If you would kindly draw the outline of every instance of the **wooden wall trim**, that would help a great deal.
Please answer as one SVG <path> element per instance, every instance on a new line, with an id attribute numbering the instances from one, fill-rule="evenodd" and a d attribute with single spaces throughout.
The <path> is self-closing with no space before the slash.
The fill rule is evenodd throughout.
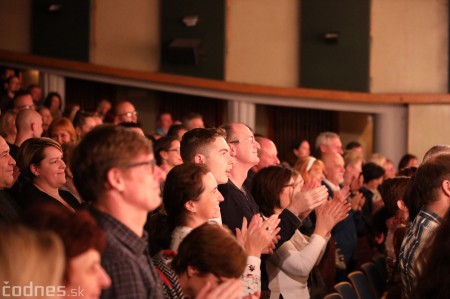
<path id="1" fill-rule="evenodd" d="M 244 94 L 253 95 L 296 98 L 310 98 L 308 99 L 342 102 L 381 104 L 439 104 L 450 103 L 450 94 L 376 94 L 356 92 L 338 91 L 298 88 L 290 88 L 237 83 L 191 77 L 161 73 L 152 73 L 141 71 L 123 69 L 65 60 L 1 50 L 0 51 L 0 64 L 11 63 L 18 64 L 25 68 L 48 68 L 69 71 L 89 75 L 99 75 L 144 82 L 173 85 L 181 87 L 188 87 L 206 90 L 211 90 Z"/>

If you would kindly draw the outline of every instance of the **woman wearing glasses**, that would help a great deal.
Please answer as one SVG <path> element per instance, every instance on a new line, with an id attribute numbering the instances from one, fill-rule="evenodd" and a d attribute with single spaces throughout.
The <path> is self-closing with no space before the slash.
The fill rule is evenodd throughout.
<path id="1" fill-rule="evenodd" d="M 77 199 L 68 191 L 58 190 L 66 183 L 65 172 L 66 165 L 62 159 L 62 149 L 59 143 L 52 139 L 43 137 L 45 138 L 32 138 L 25 141 L 21 146 L 18 153 L 17 163 L 21 171 L 22 190 L 19 194 L 20 201 L 23 207 L 27 207 L 40 202 L 52 202 L 62 206 L 72 211 L 78 210 L 81 206 Z"/>
<path id="2" fill-rule="evenodd" d="M 157 164 L 167 175 L 172 168 L 183 163 L 180 152 L 180 141 L 175 137 L 162 137 L 156 141 L 154 145 L 155 155 L 155 159 Z"/>
<path id="3" fill-rule="evenodd" d="M 281 294 L 284 299 L 297 298 L 310 298 L 307 282 L 311 270 L 320 260 L 324 252 L 332 228 L 340 221 L 346 217 L 347 208 L 339 201 L 334 200 L 323 204 L 315 210 L 317 218 L 314 232 L 310 238 L 304 235 L 297 230 L 289 241 L 280 246 L 269 259 L 267 266 L 267 270 L 269 278 L 269 287 L 271 291 L 271 298 L 280 298 Z M 304 186 L 304 182 L 301 176 L 290 168 L 282 166 L 271 166 L 262 169 L 256 174 L 253 180 L 252 193 L 260 208 L 260 212 L 266 217 L 276 214 L 280 214 L 290 203 L 295 193 L 315 188 L 314 184 L 308 183 Z"/>

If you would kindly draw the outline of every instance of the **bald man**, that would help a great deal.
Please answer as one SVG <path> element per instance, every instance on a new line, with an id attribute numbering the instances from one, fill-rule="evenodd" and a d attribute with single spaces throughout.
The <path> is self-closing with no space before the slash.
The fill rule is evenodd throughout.
<path id="1" fill-rule="evenodd" d="M 11 156 L 16 160 L 18 150 L 23 142 L 30 138 L 40 138 L 43 132 L 42 123 L 43 123 L 42 118 L 40 114 L 34 110 L 26 109 L 28 110 L 23 110 L 19 112 L 16 119 L 17 135 L 14 143 L 11 147 Z"/>
<path id="2" fill-rule="evenodd" d="M 127 122 L 131 122 L 136 123 L 138 122 L 137 115 L 138 114 L 134 106 L 131 102 L 127 101 L 123 101 L 118 103 L 115 108 L 115 117 L 114 122 L 116 125 L 120 123 Z"/>
<path id="3" fill-rule="evenodd" d="M 259 158 L 259 162 L 251 168 L 248 172 L 247 178 L 243 184 L 249 189 L 247 190 L 251 190 L 251 186 L 254 175 L 261 169 L 266 167 L 280 164 L 280 160 L 278 158 L 278 153 L 277 148 L 273 141 L 267 138 L 258 136 L 254 139 L 259 143 L 260 147 L 257 152 Z"/>

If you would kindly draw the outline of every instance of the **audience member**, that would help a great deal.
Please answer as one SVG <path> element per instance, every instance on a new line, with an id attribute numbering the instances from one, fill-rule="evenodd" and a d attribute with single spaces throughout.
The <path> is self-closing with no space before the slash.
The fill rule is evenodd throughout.
<path id="1" fill-rule="evenodd" d="M 175 167 L 169 173 L 166 180 L 166 184 L 167 188 L 164 188 L 163 197 L 163 202 L 168 218 L 168 223 L 171 234 L 171 249 L 176 252 L 181 242 L 190 231 L 195 228 L 206 222 L 210 219 L 220 217 L 220 212 L 219 203 L 224 200 L 217 188 L 217 182 L 206 166 L 201 164 L 196 164 L 186 163 Z"/>
<path id="2" fill-rule="evenodd" d="M 130 122 L 137 123 L 138 121 L 138 113 L 132 103 L 128 101 L 123 101 L 118 103 L 117 102 L 115 109 L 115 115 L 114 122 L 116 125 L 123 122 Z"/>
<path id="3" fill-rule="evenodd" d="M 280 161 L 278 158 L 278 153 L 277 148 L 273 141 L 267 138 L 257 136 L 259 137 L 255 137 L 256 143 L 257 141 L 260 146 L 257 152 L 259 160 L 259 162 L 248 171 L 247 177 L 244 183 L 248 190 L 251 190 L 251 186 L 253 178 L 256 173 L 263 168 L 274 165 L 279 165 Z"/>
<path id="4" fill-rule="evenodd" d="M 3 84 L 4 91 L 1 97 L 0 105 L 1 113 L 3 113 L 12 108 L 13 101 L 16 93 L 20 90 L 21 86 L 20 78 L 16 75 L 13 72 L 13 74 L 6 78 L 4 82 L 2 82 Z"/>
<path id="5" fill-rule="evenodd" d="M 65 177 L 66 181 L 64 185 L 63 185 L 58 189 L 65 191 L 66 191 L 73 195 L 78 201 L 78 202 L 83 203 L 83 201 L 80 197 L 80 196 L 74 184 L 73 179 L 73 175 L 71 169 L 71 161 L 76 145 L 75 143 L 66 143 L 61 146 L 62 147 L 63 155 L 62 159 L 66 165 L 65 172 Z"/>
<path id="6" fill-rule="evenodd" d="M 417 283 L 412 293 L 412 298 L 423 299 L 445 299 L 450 297 L 450 245 L 448 237 L 450 233 L 450 212 L 447 212 L 435 234 L 431 239 L 423 250 L 422 254 L 417 258 L 421 261 L 417 265 L 422 265 L 422 269 L 416 273 Z"/>
<path id="7" fill-rule="evenodd" d="M 53 120 L 62 116 L 62 98 L 60 94 L 56 92 L 49 92 L 44 101 L 44 106 L 48 108 L 52 115 Z"/>
<path id="8" fill-rule="evenodd" d="M 317 220 L 315 230 L 310 239 L 296 230 L 291 239 L 279 247 L 269 259 L 267 266 L 267 270 L 269 277 L 270 298 L 277 298 L 281 295 L 285 298 L 310 298 L 307 281 L 311 271 L 318 262 L 323 254 L 333 226 L 346 217 L 346 208 L 341 201 L 336 200 L 323 204 L 316 209 Z M 262 214 L 266 217 L 275 214 L 279 215 L 290 203 L 295 193 L 300 192 L 304 184 L 302 177 L 288 167 L 270 166 L 260 170 L 255 176 L 252 187 L 252 194 L 259 206 Z"/>
<path id="9" fill-rule="evenodd" d="M 201 114 L 195 113 L 189 113 L 183 117 L 182 122 L 183 125 L 188 131 L 192 129 L 199 128 L 205 128 L 204 122 L 203 121 L 203 117 Z"/>
<path id="10" fill-rule="evenodd" d="M 415 218 L 411 226 L 408 230 L 401 246 L 399 258 L 400 270 L 402 281 L 403 295 L 407 298 L 412 298 L 412 291 L 416 286 L 416 273 L 420 273 L 422 266 L 416 258 L 421 254 L 424 247 L 430 240 L 437 228 L 440 224 L 450 205 L 450 155 L 444 154 L 431 158 L 422 164 L 418 169 L 413 181 L 413 192 L 416 192 L 422 202 L 422 208 L 419 213 Z M 417 272 L 413 271 L 416 266 Z"/>
<path id="11" fill-rule="evenodd" d="M 302 139 L 294 144 L 293 143 L 292 150 L 288 153 L 287 157 L 288 155 L 287 163 L 291 166 L 293 167 L 299 159 L 304 158 L 310 156 L 311 152 L 310 151 L 310 146 L 309 142 L 305 139 Z"/>
<path id="12" fill-rule="evenodd" d="M 29 92 L 32 97 L 35 107 L 39 107 L 42 106 L 42 90 L 40 86 L 36 84 L 32 84 L 27 87 L 27 92 Z"/>
<path id="13" fill-rule="evenodd" d="M 173 123 L 172 116 L 169 112 L 163 112 L 159 114 L 156 125 L 157 125 L 157 127 L 155 131 L 158 134 L 162 136 L 166 136 L 169 130 Z"/>
<path id="14" fill-rule="evenodd" d="M 325 166 L 322 161 L 315 158 L 311 156 L 299 158 L 294 166 L 294 169 L 299 172 L 302 177 L 305 181 L 310 180 L 315 180 L 321 182 L 325 177 Z"/>
<path id="15" fill-rule="evenodd" d="M 102 264 L 112 281 L 111 287 L 102 293 L 102 298 L 164 298 L 160 283 L 151 263 L 148 248 L 147 235 L 144 228 L 148 212 L 155 210 L 161 203 L 159 184 L 159 174 L 156 170 L 151 144 L 145 137 L 138 134 L 129 129 L 117 126 L 103 125 L 95 128 L 84 137 L 76 148 L 72 160 L 72 169 L 75 186 L 84 200 L 92 203 L 91 212 L 99 225 L 106 232 L 107 246 L 102 255 Z"/>
<path id="16" fill-rule="evenodd" d="M 333 132 L 322 132 L 317 136 L 315 145 L 316 155 L 317 158 L 321 158 L 322 155 L 326 153 L 337 153 L 342 155 L 344 153 L 342 147 L 342 143 L 340 139 L 339 135 Z"/>
<path id="17" fill-rule="evenodd" d="M 10 145 L 14 144 L 16 137 L 17 133 L 16 122 L 17 113 L 12 110 L 8 110 L 8 111 L 2 113 L 1 118 L 1 136 L 3 136 L 6 142 Z"/>
<path id="18" fill-rule="evenodd" d="M 12 297 L 17 298 L 24 298 L 47 299 L 54 298 L 58 291 L 57 287 L 61 285 L 63 279 L 64 263 L 64 249 L 61 241 L 54 233 L 47 231 L 35 231 L 21 225 L 0 226 L 0 279 L 3 283 L 2 290 L 2 298 Z M 16 296 L 17 292 L 21 295 Z"/>
<path id="19" fill-rule="evenodd" d="M 23 110 L 17 115 L 16 120 L 16 125 L 17 131 L 16 138 L 13 145 L 11 145 L 11 155 L 15 159 L 17 159 L 17 155 L 19 148 L 24 142 L 30 138 L 40 138 L 43 132 L 42 122 L 42 118 L 39 113 L 33 110 Z"/>
<path id="20" fill-rule="evenodd" d="M 364 150 L 361 143 L 357 141 L 352 141 L 348 143 L 345 148 L 346 152 L 353 152 L 360 156 L 363 160 L 364 158 Z"/>
<path id="21" fill-rule="evenodd" d="M 227 230 L 216 224 L 205 223 L 192 231 L 183 241 L 180 246 L 178 254 L 170 256 L 166 252 L 162 252 L 153 258 L 153 262 L 158 269 L 163 282 L 166 298 L 174 299 L 195 298 L 203 299 L 227 298 L 234 299 L 241 298 L 242 290 L 242 284 L 238 279 L 241 275 L 246 265 L 247 256 L 244 250 Z"/>
<path id="22" fill-rule="evenodd" d="M 9 153 L 9 147 L 4 138 L 0 136 L 0 223 L 10 223 L 15 221 L 19 217 L 20 211 L 19 205 L 17 203 L 11 196 L 9 193 L 4 190 L 9 188 L 13 185 L 14 181 L 13 169 L 16 163 Z"/>
<path id="23" fill-rule="evenodd" d="M 78 210 L 81 206 L 77 199 L 71 193 L 58 189 L 66 183 L 65 174 L 66 165 L 62 159 L 62 149 L 59 143 L 49 138 L 44 137 L 42 138 L 31 138 L 27 140 L 20 146 L 17 158 L 17 162 L 24 180 L 23 187 L 19 195 L 19 201 L 24 209 L 36 204 L 43 202 L 49 202 L 56 203 L 72 211 Z"/>
<path id="24" fill-rule="evenodd" d="M 106 99 L 102 99 L 98 104 L 96 109 L 96 113 L 98 117 L 99 116 L 101 120 L 104 120 L 107 113 L 111 110 L 112 106 L 110 101 Z"/>
<path id="25" fill-rule="evenodd" d="M 387 214 L 388 218 L 386 222 L 387 229 L 387 233 L 385 241 L 386 257 L 386 265 L 389 281 L 389 298 L 401 298 L 401 283 L 400 274 L 398 270 L 398 258 L 400 247 L 406 231 L 406 227 L 409 226 L 408 210 L 404 201 L 404 197 L 408 182 L 411 178 L 407 177 L 393 177 L 395 178 L 385 179 L 379 188 L 381 196 L 387 210 Z"/>
<path id="26" fill-rule="evenodd" d="M 181 141 L 183 136 L 187 131 L 183 124 L 175 124 L 170 127 L 168 132 L 166 136 L 171 137 L 175 137 L 180 141 Z"/>
<path id="27" fill-rule="evenodd" d="M 75 115 L 73 123 L 78 137 L 77 139 L 80 140 L 90 131 L 97 125 L 95 118 L 93 113 L 90 113 L 80 110 Z"/>
<path id="28" fill-rule="evenodd" d="M 74 213 L 53 204 L 44 204 L 36 207 L 24 215 L 23 220 L 25 224 L 34 229 L 54 232 L 60 237 L 63 243 L 65 251 L 65 269 L 63 279 L 66 293 L 72 298 L 100 298 L 101 290 L 109 287 L 112 282 L 100 264 L 100 255 L 106 246 L 106 241 L 104 233 L 98 226 L 88 211 L 81 211 Z"/>
<path id="29" fill-rule="evenodd" d="M 257 153 L 259 145 L 255 140 L 253 134 L 249 128 L 243 124 L 239 123 L 232 123 L 223 126 L 226 131 L 227 141 L 231 151 L 236 156 L 236 161 L 231 170 L 229 179 L 227 183 L 223 185 L 219 185 L 219 189 L 224 197 L 224 201 L 220 205 L 223 223 L 227 225 L 232 231 L 242 226 L 243 217 L 250 221 L 254 214 L 259 213 L 259 208 L 257 204 L 249 191 L 243 184 L 251 167 L 257 164 L 259 160 Z M 280 225 L 281 229 L 280 236 L 280 241 L 276 244 L 279 246 L 289 240 L 301 223 L 301 220 L 298 218 L 322 203 L 326 198 L 327 193 L 325 187 L 320 187 L 303 193 L 300 193 L 292 200 L 290 205 L 280 214 Z M 267 280 L 262 280 L 262 290 L 267 292 Z"/>
<path id="30" fill-rule="evenodd" d="M 155 157 L 157 165 L 164 171 L 167 175 L 172 168 L 183 163 L 180 152 L 180 141 L 174 137 L 166 137 L 161 138 L 155 142 L 154 146 L 155 150 Z"/>
<path id="31" fill-rule="evenodd" d="M 72 123 L 68 118 L 64 117 L 60 117 L 53 120 L 53 121 L 49 127 L 48 132 L 49 137 L 53 139 L 62 145 L 62 144 L 72 142 L 77 142 L 78 140 L 76 131 Z"/>
<path id="32" fill-rule="evenodd" d="M 143 130 L 142 129 L 140 124 L 133 122 L 122 122 L 117 125 L 126 128 L 128 128 L 135 132 L 139 134 L 139 135 L 146 136 Z M 155 142 L 156 141 L 150 138 L 153 141 L 151 142 Z"/>
<path id="33" fill-rule="evenodd" d="M 432 158 L 439 155 L 444 154 L 450 153 L 450 145 L 434 145 L 436 146 L 432 146 L 425 154 L 422 162 L 423 163 Z"/>
<path id="34" fill-rule="evenodd" d="M 384 179 L 390 178 L 392 178 L 396 176 L 395 168 L 393 163 L 392 160 L 388 159 L 387 158 L 383 166 L 383 167 L 385 171 Z"/>
<path id="35" fill-rule="evenodd" d="M 398 172 L 399 171 L 405 168 L 412 167 L 418 167 L 419 165 L 418 159 L 417 156 L 413 155 L 408 153 L 408 154 L 403 155 L 399 162 L 398 168 Z"/>
<path id="36" fill-rule="evenodd" d="M 23 110 L 28 110 L 26 109 L 35 110 L 35 106 L 31 96 L 28 92 L 22 91 L 20 91 L 16 93 L 13 101 L 13 105 L 12 109 L 17 113 Z"/>
<path id="37" fill-rule="evenodd" d="M 38 111 L 42 118 L 42 122 L 43 132 L 42 136 L 45 137 L 49 137 L 48 135 L 48 131 L 49 127 L 53 120 L 53 118 L 50 111 L 47 107 L 43 106 L 41 106 L 38 110 Z"/>

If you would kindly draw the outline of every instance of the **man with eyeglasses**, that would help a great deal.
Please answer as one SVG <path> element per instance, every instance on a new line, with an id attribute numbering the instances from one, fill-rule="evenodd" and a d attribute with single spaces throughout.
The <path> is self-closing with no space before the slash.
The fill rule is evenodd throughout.
<path id="1" fill-rule="evenodd" d="M 17 112 L 19 112 L 25 110 L 35 110 L 35 106 L 33 100 L 33 99 L 30 93 L 21 91 L 17 93 L 14 98 L 13 105 L 13 110 Z"/>
<path id="2" fill-rule="evenodd" d="M 123 122 L 130 122 L 137 123 L 138 121 L 137 117 L 138 113 L 132 103 L 128 101 L 124 101 L 118 103 L 115 108 L 115 117 L 114 122 L 116 125 Z"/>
<path id="3" fill-rule="evenodd" d="M 233 231 L 237 228 L 241 228 L 244 216 L 249 223 L 254 214 L 259 214 L 259 207 L 248 189 L 244 185 L 248 172 L 251 168 L 259 163 L 258 151 L 260 146 L 249 127 L 241 123 L 230 123 L 221 127 L 227 132 L 227 139 L 231 152 L 236 160 L 227 183 L 219 186 L 219 190 L 224 197 L 224 201 L 220 203 L 222 218 L 223 223 Z M 279 215 L 281 228 L 279 241 L 277 247 L 281 246 L 285 241 L 289 240 L 301 224 L 299 216 L 307 211 L 311 211 L 325 201 L 327 197 L 327 189 L 322 186 L 306 192 L 302 192 L 293 198 L 291 204 Z M 262 291 L 268 291 L 268 282 L 267 278 L 262 280 Z M 265 263 L 263 262 L 261 269 L 265 271 Z M 275 229 L 267 227 L 268 231 Z"/>
<path id="4" fill-rule="evenodd" d="M 91 203 L 91 212 L 94 217 L 107 236 L 107 246 L 102 255 L 102 264 L 112 281 L 111 287 L 103 291 L 101 298 L 151 298 L 160 299 L 164 298 L 162 285 L 152 265 L 149 253 L 147 235 L 144 228 L 148 212 L 155 210 L 161 203 L 159 183 L 160 175 L 156 170 L 151 143 L 143 136 L 127 128 L 110 125 L 103 125 L 95 128 L 86 135 L 76 148 L 72 159 L 74 182 L 81 197 L 86 201 Z"/>

